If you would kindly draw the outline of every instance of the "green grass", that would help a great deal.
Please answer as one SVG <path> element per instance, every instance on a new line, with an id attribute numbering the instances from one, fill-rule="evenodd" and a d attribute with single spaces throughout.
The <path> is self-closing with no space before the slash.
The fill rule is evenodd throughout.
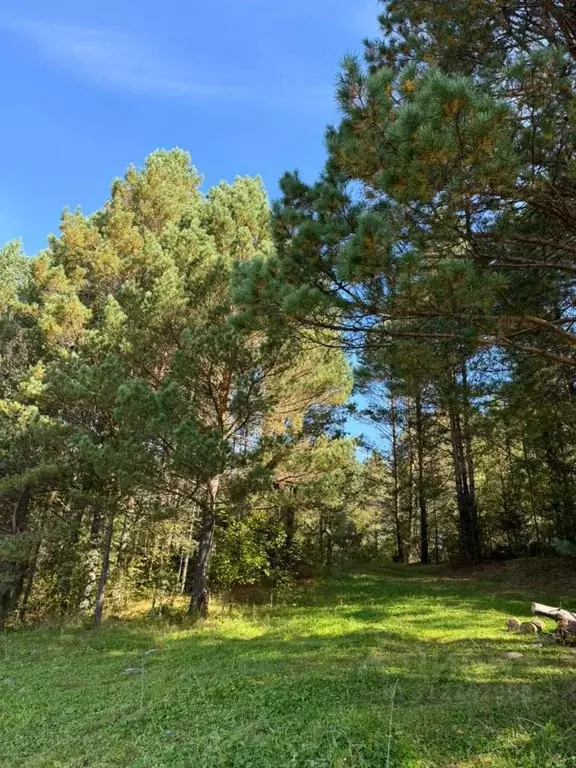
<path id="1" fill-rule="evenodd" d="M 535 647 L 533 638 L 509 636 L 502 630 L 507 616 L 527 616 L 530 600 L 555 601 L 563 595 L 535 589 L 529 578 L 456 579 L 438 568 L 391 568 L 349 572 L 298 591 L 292 606 L 234 609 L 229 616 L 219 612 L 201 627 L 147 626 L 137 622 L 119 622 L 97 633 L 76 629 L 43 629 L 8 632 L 0 638 L 0 766 L 35 768 L 182 767 L 324 768 L 405 766 L 414 768 L 527 766 L 531 767 L 576 766 L 576 657 L 571 649 L 553 646 Z M 517 662 L 505 658 L 511 649 L 524 655 Z M 127 667 L 141 668 L 145 671 L 126 675 Z"/>

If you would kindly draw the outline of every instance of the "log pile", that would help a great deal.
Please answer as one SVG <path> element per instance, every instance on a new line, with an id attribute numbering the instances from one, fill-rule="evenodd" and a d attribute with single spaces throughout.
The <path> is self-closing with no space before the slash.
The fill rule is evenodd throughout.
<path id="1" fill-rule="evenodd" d="M 561 608 L 552 607 L 534 602 L 531 607 L 531 611 L 533 615 L 546 617 L 556 621 L 557 626 L 553 636 L 556 641 L 564 645 L 568 644 L 571 645 L 576 644 L 576 614 Z"/>

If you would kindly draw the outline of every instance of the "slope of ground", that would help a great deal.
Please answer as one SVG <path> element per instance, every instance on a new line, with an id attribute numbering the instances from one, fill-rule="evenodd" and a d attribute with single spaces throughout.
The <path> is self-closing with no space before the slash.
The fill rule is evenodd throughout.
<path id="1" fill-rule="evenodd" d="M 399 766 L 417 768 L 521 766 L 543 768 L 576 766 L 576 728 L 573 709 L 576 693 L 576 656 L 570 648 L 535 645 L 533 638 L 506 635 L 503 629 L 507 616 L 528 616 L 530 600 L 570 605 L 571 582 L 559 580 L 566 592 L 551 592 L 538 563 L 530 579 L 525 578 L 532 565 L 524 563 L 524 576 L 511 580 L 416 567 L 348 572 L 301 590 L 289 607 L 233 609 L 193 628 L 118 624 L 100 631 L 45 629 L 9 632 L 0 638 L 0 765 L 4 768 L 270 768 L 326 768 Z M 512 650 L 524 655 L 515 661 L 505 657 Z"/>

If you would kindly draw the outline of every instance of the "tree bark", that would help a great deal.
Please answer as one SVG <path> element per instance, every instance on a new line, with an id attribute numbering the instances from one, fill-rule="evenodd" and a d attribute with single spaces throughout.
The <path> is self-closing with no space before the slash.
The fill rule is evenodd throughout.
<path id="1" fill-rule="evenodd" d="M 429 550 L 428 519 L 427 501 L 424 474 L 424 442 L 425 440 L 422 407 L 422 399 L 419 392 L 415 399 L 416 432 L 417 452 L 417 485 L 418 501 L 420 516 L 420 560 L 422 564 L 426 564 L 430 563 Z"/>
<path id="2" fill-rule="evenodd" d="M 561 619 L 570 622 L 576 621 L 576 614 L 558 607 L 553 607 L 533 602 L 531 606 L 531 610 L 532 614 L 546 617 L 557 621 Z"/>
<path id="3" fill-rule="evenodd" d="M 0 629 L 4 626 L 6 619 L 15 610 L 23 590 L 25 577 L 30 555 L 24 551 L 8 560 L 0 561 Z M 24 489 L 19 494 L 12 509 L 11 523 L 9 535 L 16 536 L 27 533 L 28 529 L 30 503 L 31 499 L 28 489 Z"/>
<path id="4" fill-rule="evenodd" d="M 324 537 L 325 533 L 324 526 L 324 515 L 321 509 L 319 513 L 318 536 L 318 546 L 320 566 L 324 566 Z"/>
<path id="5" fill-rule="evenodd" d="M 283 557 L 285 567 L 290 570 L 294 565 L 294 551 L 296 528 L 296 511 L 295 506 L 291 501 L 284 511 L 284 522 L 285 530 L 284 534 Z"/>
<path id="6" fill-rule="evenodd" d="M 106 530 L 102 560 L 102 565 L 99 579 L 94 611 L 93 622 L 95 628 L 99 628 L 101 624 L 104 602 L 104 596 L 108 577 L 110 562 L 110 556 L 114 525 L 114 513 L 112 513 L 109 518 Z"/>
<path id="7" fill-rule="evenodd" d="M 460 553 L 464 561 L 469 564 L 480 562 L 481 552 L 475 494 L 468 475 L 468 465 L 464 443 L 459 405 L 456 396 L 451 399 L 449 407 L 450 430 L 453 458 L 453 465 L 457 503 L 459 516 Z"/>
<path id="8" fill-rule="evenodd" d="M 539 545 L 541 540 L 537 514 L 537 508 L 533 477 L 524 437 L 522 437 L 522 445 L 525 468 L 527 476 L 530 495 L 531 510 L 537 544 L 538 542 Z"/>
<path id="9" fill-rule="evenodd" d="M 414 458 L 412 428 L 412 415 L 408 413 L 406 428 L 408 459 L 407 505 L 407 533 L 406 538 L 407 550 L 405 553 L 405 561 L 410 564 L 414 542 L 415 499 L 416 493 L 414 478 Z"/>
<path id="10" fill-rule="evenodd" d="M 404 562 L 405 557 L 404 552 L 404 546 L 401 525 L 399 510 L 399 467 L 397 437 L 397 417 L 396 400 L 393 394 L 390 399 L 391 406 L 390 411 L 390 416 L 392 439 L 392 465 L 393 487 L 393 511 L 395 527 L 397 558 L 398 562 Z"/>
<path id="11" fill-rule="evenodd" d="M 213 478 L 208 484 L 208 497 L 202 516 L 196 561 L 193 574 L 191 597 L 189 608 L 189 614 L 205 619 L 208 614 L 209 598 L 209 568 L 213 549 L 214 533 L 216 525 L 216 501 L 219 484 L 219 478 Z"/>
<path id="12" fill-rule="evenodd" d="M 39 534 L 28 565 L 28 571 L 26 577 L 26 582 L 18 614 L 20 623 L 24 623 L 28 602 L 31 594 L 36 573 L 38 560 L 41 544 L 41 536 Z"/>
<path id="13" fill-rule="evenodd" d="M 71 531 L 70 538 L 66 543 L 66 549 L 67 553 L 72 553 L 70 560 L 65 563 L 59 586 L 60 600 L 60 612 L 61 616 L 65 616 L 69 612 L 72 584 L 72 580 L 77 559 L 76 550 L 78 542 L 85 511 L 83 508 L 79 508 L 75 516 Z M 73 608 L 78 609 L 78 598 Z"/>
<path id="14" fill-rule="evenodd" d="M 331 570 L 333 563 L 333 540 L 332 535 L 330 530 L 326 530 L 326 567 Z"/>
<path id="15" fill-rule="evenodd" d="M 92 518 L 89 536 L 89 543 L 90 547 L 85 557 L 86 563 L 87 579 L 85 583 L 84 590 L 80 605 L 81 610 L 88 612 L 93 608 L 95 600 L 95 592 L 97 591 L 98 571 L 98 565 L 101 559 L 101 544 L 102 512 L 101 503 L 99 499 L 93 509 Z"/>

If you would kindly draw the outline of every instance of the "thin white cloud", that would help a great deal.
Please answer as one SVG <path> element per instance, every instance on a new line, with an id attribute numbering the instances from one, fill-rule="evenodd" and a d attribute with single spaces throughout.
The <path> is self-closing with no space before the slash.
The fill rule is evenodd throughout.
<path id="1" fill-rule="evenodd" d="M 303 97 L 307 102 L 326 99 L 329 91 L 303 89 L 292 86 L 276 89 L 272 83 L 266 90 L 247 85 L 208 82 L 191 72 L 189 63 L 181 62 L 131 33 L 60 23 L 14 18 L 0 19 L 0 31 L 17 36 L 26 41 L 49 63 L 60 67 L 73 77 L 97 87 L 153 95 L 247 101 L 265 101 L 272 104 L 288 103 Z"/>
<path id="2" fill-rule="evenodd" d="M 7 20 L 0 20 L 0 29 L 23 38 L 37 50 L 43 58 L 62 67 L 75 77 L 97 86 L 143 93 L 206 96 L 242 96 L 244 89 L 233 86 L 222 86 L 196 82 L 178 71 L 176 64 L 140 39 L 128 33 L 66 24 L 12 18 Z"/>

